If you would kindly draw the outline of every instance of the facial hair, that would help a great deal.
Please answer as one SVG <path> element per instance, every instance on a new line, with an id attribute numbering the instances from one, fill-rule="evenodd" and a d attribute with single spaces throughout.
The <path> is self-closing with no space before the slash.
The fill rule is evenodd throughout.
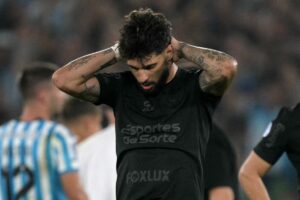
<path id="1" fill-rule="evenodd" d="M 154 83 L 154 86 L 152 90 L 151 91 L 147 91 L 143 90 L 144 94 L 148 96 L 155 96 L 159 94 L 165 85 L 168 77 L 169 75 L 169 69 L 167 66 L 163 71 L 157 83 Z M 150 82 L 149 84 L 151 84 Z"/>

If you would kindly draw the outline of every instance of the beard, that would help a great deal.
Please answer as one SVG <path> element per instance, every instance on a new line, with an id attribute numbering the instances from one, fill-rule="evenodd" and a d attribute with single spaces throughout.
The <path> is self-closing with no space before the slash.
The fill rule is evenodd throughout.
<path id="1" fill-rule="evenodd" d="M 152 86 L 154 87 L 150 90 L 145 90 L 142 88 L 141 88 L 144 94 L 148 96 L 155 96 L 159 94 L 165 85 L 168 77 L 169 75 L 169 70 L 167 66 L 163 71 L 158 81 L 156 82 L 148 82 L 143 84 L 143 85 L 148 86 L 154 85 Z"/>

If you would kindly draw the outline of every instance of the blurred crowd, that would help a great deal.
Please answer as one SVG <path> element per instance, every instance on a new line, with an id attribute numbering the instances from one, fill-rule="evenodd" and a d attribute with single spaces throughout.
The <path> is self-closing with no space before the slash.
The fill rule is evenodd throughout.
<path id="1" fill-rule="evenodd" d="M 173 35 L 178 39 L 193 44 L 225 51 L 235 57 L 239 63 L 238 73 L 231 87 L 224 97 L 216 113 L 216 119 L 227 134 L 234 145 L 238 155 L 238 164 L 243 161 L 245 157 L 260 138 L 269 121 L 273 119 L 281 106 L 291 106 L 300 101 L 300 1 L 296 0 L 175 0 L 164 1 L 160 0 L 129 0 L 125 1 L 117 0 L 87 0 L 83 1 L 77 0 L 0 0 L 0 124 L 12 117 L 18 116 L 20 111 L 20 96 L 16 88 L 16 84 L 19 70 L 32 61 L 41 60 L 53 62 L 59 65 L 63 65 L 79 56 L 111 46 L 118 40 L 120 26 L 123 22 L 123 17 L 133 9 L 144 7 L 149 7 L 156 11 L 164 13 L 173 24 Z M 284 160 L 271 176 L 270 180 L 283 172 L 284 177 L 289 177 L 285 184 L 290 184 L 290 178 L 296 176 L 285 172 L 288 166 Z M 124 70 L 124 66 L 116 66 L 114 70 Z M 288 199 L 289 191 L 284 191 L 284 199 Z M 270 187 L 276 187 L 273 183 Z M 296 184 L 290 187 L 296 188 Z"/>

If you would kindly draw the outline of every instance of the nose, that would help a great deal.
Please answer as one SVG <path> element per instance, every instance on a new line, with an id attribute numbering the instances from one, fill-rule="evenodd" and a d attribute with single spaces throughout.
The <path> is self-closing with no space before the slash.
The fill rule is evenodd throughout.
<path id="1" fill-rule="evenodd" d="M 147 71 L 142 69 L 140 69 L 139 71 L 138 69 L 137 75 L 137 79 L 139 83 L 143 83 L 148 81 L 149 77 L 149 75 Z"/>

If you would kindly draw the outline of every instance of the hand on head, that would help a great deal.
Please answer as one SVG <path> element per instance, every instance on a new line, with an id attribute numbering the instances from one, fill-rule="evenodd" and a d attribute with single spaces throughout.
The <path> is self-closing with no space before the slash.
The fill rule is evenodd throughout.
<path id="1" fill-rule="evenodd" d="M 179 60 L 183 57 L 181 49 L 182 49 L 182 45 L 181 42 L 180 42 L 176 39 L 173 37 L 172 36 L 171 43 L 172 44 L 170 44 L 173 50 L 173 59 L 172 57 L 173 62 L 177 62 Z"/>

